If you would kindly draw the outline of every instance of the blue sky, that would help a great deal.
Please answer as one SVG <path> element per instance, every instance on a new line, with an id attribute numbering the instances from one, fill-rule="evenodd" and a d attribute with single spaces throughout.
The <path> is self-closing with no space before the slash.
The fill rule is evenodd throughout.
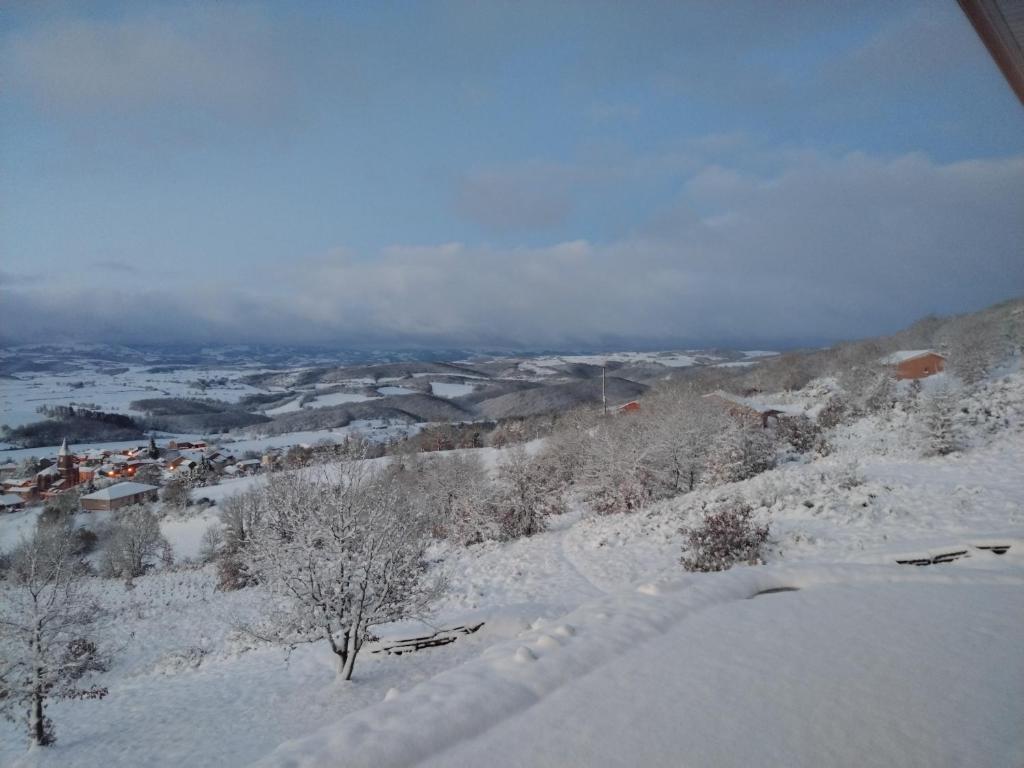
<path id="1" fill-rule="evenodd" d="M 786 343 L 855 337 L 893 330 L 925 313 L 968 311 L 1024 291 L 1024 112 L 954 2 L 765 2 L 63 3 L 13 2 L 0 12 L 0 115 L 4 136 L 0 153 L 0 334 L 9 341 L 46 340 L 556 345 L 656 342 Z"/>

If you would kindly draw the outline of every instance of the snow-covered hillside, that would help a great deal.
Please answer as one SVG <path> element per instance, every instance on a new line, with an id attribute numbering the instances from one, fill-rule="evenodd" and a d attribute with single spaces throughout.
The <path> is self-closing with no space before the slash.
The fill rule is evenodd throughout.
<path id="1" fill-rule="evenodd" d="M 411 622 L 386 626 L 378 633 L 386 641 L 480 620 L 484 628 L 445 646 L 398 656 L 363 652 L 353 683 L 335 683 L 332 655 L 322 642 L 286 651 L 254 644 L 232 628 L 260 611 L 263 597 L 257 588 L 220 593 L 212 567 L 181 566 L 137 578 L 131 592 L 116 580 L 95 580 L 93 587 L 110 613 L 109 634 L 119 650 L 102 679 L 110 693 L 104 700 L 52 702 L 59 741 L 54 747 L 25 753 L 21 724 L 0 723 L 0 764 L 26 766 L 131 766 L 528 765 L 825 765 L 1016 766 L 1024 759 L 1024 654 L 1024 471 L 1024 376 L 1018 373 L 985 385 L 977 396 L 991 415 L 970 422 L 964 451 L 923 459 L 909 418 L 892 413 L 884 423 L 869 417 L 831 431 L 829 456 L 795 459 L 745 481 L 696 491 L 629 514 L 597 516 L 578 503 L 534 537 L 465 547 L 438 542 L 429 554 L 449 583 L 427 626 Z M 744 499 L 772 527 L 766 565 L 706 575 L 682 571 L 680 527 L 721 498 Z M 179 559 L 197 555 L 202 532 L 215 521 L 215 507 L 161 521 Z M 32 512 L 0 517 L 0 540 L 7 549 L 33 524 Z M 194 492 L 218 502 L 258 481 L 247 478 Z M 961 552 L 953 562 L 923 567 L 896 563 Z M 505 452 L 481 448 L 492 468 Z"/>

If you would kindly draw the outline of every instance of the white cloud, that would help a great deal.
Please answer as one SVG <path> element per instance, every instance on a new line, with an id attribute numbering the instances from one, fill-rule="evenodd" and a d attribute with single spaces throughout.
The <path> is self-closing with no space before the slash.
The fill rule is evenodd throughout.
<path id="1" fill-rule="evenodd" d="M 46 299 L 23 286 L 7 286 L 0 313 L 10 336 L 38 336 L 81 327 L 73 318 L 90 316 L 89 334 L 139 340 L 152 332 L 160 337 L 263 341 L 478 343 L 533 345 L 594 342 L 609 338 L 726 341 L 842 338 L 893 330 L 929 312 L 964 311 L 1024 292 L 1024 215 L 1024 156 L 943 164 L 917 154 L 886 158 L 855 154 L 837 157 L 807 152 L 787 155 L 789 166 L 772 176 L 755 176 L 716 166 L 693 177 L 673 207 L 652 217 L 652 226 L 613 243 L 570 241 L 539 247 L 500 248 L 453 243 L 436 246 L 395 246 L 368 257 L 342 250 L 293 266 L 269 286 L 255 279 L 244 287 L 212 287 L 197 296 L 193 285 L 135 296 L 126 292 L 99 303 L 91 290 L 71 289 Z"/>

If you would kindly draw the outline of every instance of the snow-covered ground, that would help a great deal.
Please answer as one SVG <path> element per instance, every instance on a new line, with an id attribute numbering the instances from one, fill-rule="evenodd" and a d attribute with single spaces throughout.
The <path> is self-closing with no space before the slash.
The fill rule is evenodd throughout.
<path id="1" fill-rule="evenodd" d="M 364 394 L 341 392 L 326 393 L 318 394 L 303 404 L 303 393 L 298 394 L 286 403 L 263 412 L 271 416 L 294 412 L 299 410 L 334 406 L 347 403 L 362 402 L 373 398 Z"/>
<path id="2" fill-rule="evenodd" d="M 352 684 L 335 683 L 331 653 L 320 643 L 292 651 L 250 646 L 231 626 L 260 609 L 259 591 L 217 592 L 212 568 L 183 567 L 138 578 L 132 592 L 113 580 L 98 583 L 120 651 L 102 681 L 111 691 L 105 700 L 52 703 L 59 741 L 55 747 L 25 755 L 21 726 L 0 722 L 0 765 L 47 766 L 398 766 L 543 765 L 1018 766 L 1024 763 L 1024 545 L 1024 442 L 1018 408 L 1024 388 L 1019 375 L 1006 387 L 1007 423 L 998 432 L 978 432 L 969 450 L 944 457 L 922 458 L 903 421 L 863 421 L 830 434 L 833 452 L 823 459 L 795 461 L 741 483 L 698 491 L 628 515 L 593 516 L 581 507 L 552 520 L 549 530 L 527 539 L 462 548 L 439 544 L 432 553 L 449 580 L 430 624 L 436 627 L 484 620 L 484 629 L 444 647 L 393 657 L 363 651 Z M 680 568 L 680 525 L 698 516 L 701 503 L 742 497 L 772 526 L 768 566 L 735 568 L 723 574 L 687 574 Z M 217 507 L 189 516 L 167 516 L 161 524 L 179 559 L 194 558 Z M 8 548 L 32 523 L 31 512 L 0 517 L 0 547 Z M 244 478 L 195 491 L 217 503 L 260 480 Z M 947 564 L 916 567 L 895 561 L 963 550 L 968 556 Z M 382 628 L 386 638 L 420 634 L 424 627 L 410 623 Z M 502 451 L 479 449 L 487 466 L 495 466 Z M 1011 547 L 1002 556 L 978 547 L 994 543 Z M 799 591 L 753 595 L 782 587 Z"/>
<path id="3" fill-rule="evenodd" d="M 432 394 L 439 397 L 454 398 L 470 394 L 475 390 L 474 386 L 470 384 L 454 382 L 432 381 L 431 386 Z"/>
<path id="4" fill-rule="evenodd" d="M 1021 633 L 1022 558 L 1017 557 L 975 570 L 964 567 L 928 572 L 896 566 L 814 566 L 741 569 L 712 576 L 677 576 L 594 600 L 554 621 L 538 620 L 514 639 L 492 646 L 480 657 L 276 750 L 258 766 L 386 766 L 695 766 L 752 765 L 791 766 L 1012 766 L 1024 756 Z M 753 596 L 781 587 L 793 591 Z"/>
<path id="5" fill-rule="evenodd" d="M 128 406 L 134 401 L 153 398 L 175 397 L 190 398 L 201 397 L 236 402 L 243 396 L 262 391 L 240 381 L 242 375 L 256 373 L 261 369 L 225 369 L 206 367 L 186 367 L 171 371 L 163 371 L 146 366 L 105 364 L 68 373 L 28 372 L 5 378 L 0 386 L 0 423 L 13 427 L 42 419 L 36 409 L 41 406 L 72 405 L 94 406 L 106 412 L 140 416 Z"/>
<path id="6" fill-rule="evenodd" d="M 671 368 L 689 367 L 704 364 L 726 364 L 727 357 L 717 353 L 701 350 L 680 351 L 626 352 L 610 352 L 601 354 L 544 356 L 532 357 L 519 362 L 518 367 L 521 371 L 535 375 L 544 376 L 553 374 L 561 366 L 572 364 L 603 365 L 607 363 L 643 364 L 656 364 Z M 755 350 L 737 353 L 745 358 L 732 364 L 745 365 L 752 364 L 756 359 L 777 354 L 778 353 Z"/>

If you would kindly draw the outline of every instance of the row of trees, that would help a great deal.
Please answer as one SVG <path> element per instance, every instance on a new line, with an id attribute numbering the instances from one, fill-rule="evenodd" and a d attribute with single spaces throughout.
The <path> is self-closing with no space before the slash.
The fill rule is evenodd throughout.
<path id="1" fill-rule="evenodd" d="M 687 388 L 667 387 L 646 397 L 641 411 L 610 418 L 580 413 L 549 438 L 538 459 L 564 487 L 570 488 L 600 514 L 636 510 L 653 501 L 692 491 L 700 486 L 715 485 L 742 480 L 774 467 L 779 448 L 786 445 L 798 450 L 810 450 L 818 444 L 816 427 L 805 420 L 789 422 L 787 427 L 764 428 L 759 416 L 730 413 L 722 404 L 701 396 Z"/>

